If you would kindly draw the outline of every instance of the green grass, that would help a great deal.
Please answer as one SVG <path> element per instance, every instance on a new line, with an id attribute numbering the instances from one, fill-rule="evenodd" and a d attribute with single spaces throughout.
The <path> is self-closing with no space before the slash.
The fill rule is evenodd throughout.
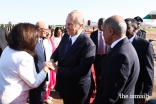
<path id="1" fill-rule="evenodd" d="M 149 31 L 156 31 L 156 28 L 145 28 L 142 30 Z"/>

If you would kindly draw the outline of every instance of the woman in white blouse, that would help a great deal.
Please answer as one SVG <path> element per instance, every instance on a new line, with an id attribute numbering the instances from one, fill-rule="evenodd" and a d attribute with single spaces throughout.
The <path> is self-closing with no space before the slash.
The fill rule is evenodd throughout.
<path id="1" fill-rule="evenodd" d="M 33 61 L 34 50 L 39 38 L 39 34 L 38 29 L 35 25 L 28 23 L 19 23 L 21 24 L 17 24 L 12 30 L 8 36 L 8 45 L 4 50 L 1 56 L 0 61 L 0 104 L 26 104 L 27 99 L 28 97 L 28 93 L 30 89 L 38 87 L 45 79 L 46 77 L 46 75 L 49 69 L 46 65 L 44 66 L 42 71 L 41 72 L 37 74 L 35 67 L 34 60 Z"/>
<path id="2" fill-rule="evenodd" d="M 56 48 L 57 48 L 61 40 L 63 35 L 63 31 L 60 27 L 56 27 L 54 33 L 54 35 L 53 40 Z"/>

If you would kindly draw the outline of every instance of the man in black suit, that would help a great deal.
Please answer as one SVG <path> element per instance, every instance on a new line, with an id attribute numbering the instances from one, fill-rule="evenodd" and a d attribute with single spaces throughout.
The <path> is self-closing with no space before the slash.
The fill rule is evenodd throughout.
<path id="1" fill-rule="evenodd" d="M 96 86 L 98 86 L 100 78 L 99 79 L 100 75 L 100 65 L 101 61 L 104 57 L 106 53 L 107 50 L 106 45 L 102 32 L 102 28 L 101 27 L 103 23 L 104 19 L 105 18 L 100 18 L 98 21 L 98 30 L 92 32 L 90 36 L 90 37 L 96 46 L 96 54 L 94 62 L 94 68 L 96 80 Z M 100 54 L 100 50 L 102 47 L 100 47 L 101 45 L 102 42 L 103 48 L 103 52 L 101 53 Z M 100 41 L 102 35 L 102 41 L 101 43 Z"/>
<path id="2" fill-rule="evenodd" d="M 4 27 L 0 27 L 0 57 L 2 53 L 2 52 L 5 48 L 7 45 L 7 40 L 8 32 Z"/>
<path id="3" fill-rule="evenodd" d="M 62 39 L 59 46 L 58 47 L 51 57 L 54 62 L 53 63 L 52 64 L 56 67 L 55 62 L 58 61 L 58 66 L 56 78 L 56 88 L 60 95 L 63 100 L 64 104 L 89 104 L 91 95 L 92 94 L 94 85 L 91 70 L 91 66 L 94 60 L 95 54 L 95 50 L 96 46 L 95 45 L 89 37 L 90 36 L 87 36 L 83 30 L 84 24 L 84 20 L 83 16 L 80 12 L 75 10 L 68 14 L 66 21 L 66 25 L 67 33 L 69 34 L 65 34 Z"/>
<path id="4" fill-rule="evenodd" d="M 140 65 L 140 71 L 138 79 L 135 88 L 136 86 L 135 91 L 135 95 L 148 95 L 147 97 L 151 96 L 152 94 L 153 85 L 154 79 L 154 52 L 152 44 L 148 41 L 138 37 L 136 34 L 137 26 L 137 22 L 136 20 L 131 18 L 127 18 L 126 20 L 125 18 L 125 21 L 127 25 L 128 29 L 127 27 L 127 32 L 126 34 L 130 41 L 134 47 L 137 53 L 139 59 Z M 135 99 L 135 104 L 144 104 L 146 100 L 146 98 L 143 98 L 139 99 Z"/>
<path id="5" fill-rule="evenodd" d="M 105 20 L 105 21 L 102 26 L 103 31 L 105 40 L 106 43 L 111 46 L 111 50 L 108 52 L 104 58 L 101 63 L 101 70 L 99 87 L 98 87 L 96 96 L 94 102 L 94 104 L 134 104 L 134 98 L 133 98 L 135 86 L 138 76 L 140 68 L 138 59 L 137 54 L 134 48 L 126 36 L 126 31 L 127 27 L 125 22 L 123 18 L 119 16 L 115 15 L 114 15 Z"/>
<path id="6" fill-rule="evenodd" d="M 146 31 L 140 29 L 141 25 L 141 24 L 143 21 L 143 19 L 141 17 L 137 16 L 134 18 L 137 22 L 137 30 L 136 35 L 141 38 L 144 39 L 146 39 Z"/>

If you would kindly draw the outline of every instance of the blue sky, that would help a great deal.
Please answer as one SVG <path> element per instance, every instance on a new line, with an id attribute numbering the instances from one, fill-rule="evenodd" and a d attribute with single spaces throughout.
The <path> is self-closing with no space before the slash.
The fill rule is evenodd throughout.
<path id="1" fill-rule="evenodd" d="M 142 17 L 142 18 L 153 10 L 156 10 L 156 7 L 155 0 L 0 0 L 0 24 L 6 24 L 10 21 L 19 22 L 27 22 L 35 24 L 37 21 L 41 20 L 46 22 L 49 24 L 54 25 L 65 24 L 65 21 L 68 14 L 69 13 L 74 10 L 78 10 L 81 11 L 84 16 L 85 20 L 91 20 L 96 21 L 100 18 L 102 17 L 107 18 L 112 15 L 116 15 L 116 14 L 121 16 L 124 18 L 132 18 L 136 16 L 138 16 Z"/>

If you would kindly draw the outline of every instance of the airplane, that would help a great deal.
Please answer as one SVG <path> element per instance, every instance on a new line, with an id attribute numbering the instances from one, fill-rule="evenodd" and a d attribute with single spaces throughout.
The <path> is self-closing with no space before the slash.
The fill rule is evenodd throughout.
<path id="1" fill-rule="evenodd" d="M 141 25 L 142 28 L 149 28 L 156 27 L 156 20 L 150 19 L 152 20 L 144 20 L 143 18 L 143 23 Z"/>
<path id="2" fill-rule="evenodd" d="M 99 22 L 92 20 L 89 20 L 85 21 L 85 26 L 89 26 L 94 27 L 95 26 L 96 27 L 98 23 Z"/>
<path id="3" fill-rule="evenodd" d="M 156 27 L 156 19 L 150 19 L 146 20 L 148 19 L 143 19 L 143 22 L 141 24 L 141 28 L 149 28 Z M 88 30 L 92 27 L 93 27 L 97 28 L 98 24 L 98 22 L 96 21 L 91 21 L 90 25 L 89 26 L 87 21 L 85 21 L 85 28 L 86 26 Z"/>
<path id="4" fill-rule="evenodd" d="M 86 26 L 87 30 L 90 30 L 91 27 L 97 28 L 98 24 L 98 22 L 96 21 L 91 20 L 87 20 L 86 22 L 85 20 L 85 28 Z"/>
<path id="5" fill-rule="evenodd" d="M 143 21 L 141 25 L 142 28 L 150 28 L 148 27 L 152 28 L 150 27 L 156 27 L 156 10 L 154 10 L 152 11 L 143 18 Z M 88 29 L 88 30 L 92 27 L 93 27 L 97 28 L 98 24 L 98 21 L 92 20 L 89 20 L 85 21 L 85 27 L 89 28 Z"/>
<path id="6" fill-rule="evenodd" d="M 141 27 L 145 28 L 150 27 L 156 27 L 156 10 L 154 10 L 152 11 L 143 18 L 143 24 L 142 22 Z"/>

